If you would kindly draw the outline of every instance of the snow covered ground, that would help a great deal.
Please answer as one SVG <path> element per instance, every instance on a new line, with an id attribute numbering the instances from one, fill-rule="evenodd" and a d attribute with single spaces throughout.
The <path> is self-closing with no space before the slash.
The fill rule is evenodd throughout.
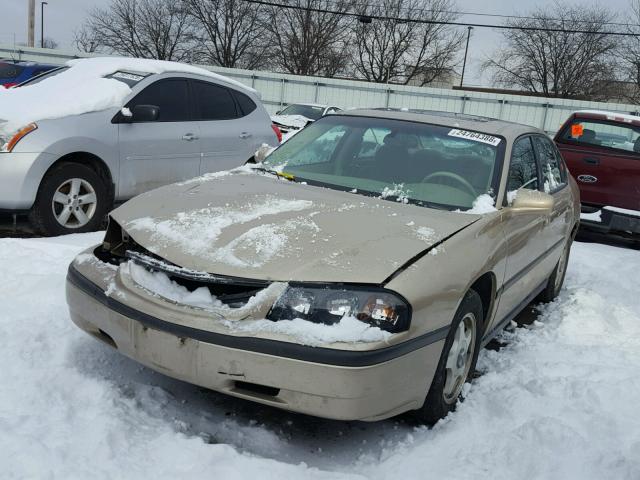
<path id="1" fill-rule="evenodd" d="M 297 415 L 227 397 L 164 377 L 132 362 L 77 329 L 69 320 L 64 297 L 64 279 L 68 263 L 79 250 L 100 241 L 101 233 L 47 239 L 0 239 L 0 465 L 2 478 L 148 478 L 289 479 L 395 478 L 506 479 L 640 479 L 640 338 L 639 251 L 596 244 L 575 243 L 565 288 L 558 301 L 542 308 L 539 318 L 530 326 L 503 333 L 501 350 L 483 350 L 479 364 L 482 375 L 468 387 L 466 400 L 457 411 L 432 429 L 416 426 L 403 417 L 373 424 L 328 421 Z"/>

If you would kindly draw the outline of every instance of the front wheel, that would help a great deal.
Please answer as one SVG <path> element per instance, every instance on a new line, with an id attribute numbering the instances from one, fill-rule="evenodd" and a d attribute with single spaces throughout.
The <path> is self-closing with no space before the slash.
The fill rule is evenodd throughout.
<path id="1" fill-rule="evenodd" d="M 448 335 L 429 391 L 423 406 L 417 413 L 419 419 L 428 424 L 433 424 L 454 410 L 462 391 L 464 385 L 475 369 L 481 342 L 483 319 L 482 301 L 478 293 L 473 290 L 469 290 L 457 310 Z"/>
<path id="2" fill-rule="evenodd" d="M 73 163 L 62 163 L 51 170 L 45 177 L 40 186 L 36 200 L 30 214 L 30 220 L 35 229 L 45 235 L 50 236 L 93 231 L 100 228 L 104 218 L 109 209 L 108 203 L 109 199 L 108 190 L 103 180 L 90 168 L 84 165 Z"/>

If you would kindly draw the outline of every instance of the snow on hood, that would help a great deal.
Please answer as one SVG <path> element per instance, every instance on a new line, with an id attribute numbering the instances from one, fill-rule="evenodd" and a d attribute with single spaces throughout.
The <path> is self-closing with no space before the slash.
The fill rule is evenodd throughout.
<path id="1" fill-rule="evenodd" d="M 156 74 L 167 72 L 183 72 L 209 76 L 249 91 L 256 92 L 239 82 L 201 68 L 176 62 L 118 57 L 96 57 L 92 58 L 71 60 L 66 63 L 69 69 L 35 84 L 17 88 L 0 90 L 0 136 L 10 134 L 30 123 L 41 120 L 58 118 L 112 108 L 120 107 L 125 99 L 131 92 L 131 88 L 120 80 L 103 78 L 118 71 L 125 71 Z"/>
<path id="2" fill-rule="evenodd" d="M 273 122 L 282 125 L 300 129 L 305 127 L 309 122 L 315 121 L 306 117 L 302 115 L 272 115 L 271 118 Z"/>
<path id="3" fill-rule="evenodd" d="M 230 174 L 201 179 L 187 184 L 167 186 L 139 196 L 112 212 L 111 216 L 139 244 L 168 261 L 185 268 L 230 276 L 280 281 L 334 281 L 380 283 L 412 257 L 436 244 L 442 239 L 476 221 L 478 217 L 431 209 L 296 183 L 262 174 Z"/>

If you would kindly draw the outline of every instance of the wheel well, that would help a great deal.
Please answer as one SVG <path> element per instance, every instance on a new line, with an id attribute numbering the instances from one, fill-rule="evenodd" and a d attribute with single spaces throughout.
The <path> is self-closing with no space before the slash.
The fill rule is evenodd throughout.
<path id="1" fill-rule="evenodd" d="M 45 174 L 45 176 L 53 169 L 63 163 L 75 163 L 84 165 L 90 167 L 100 178 L 104 180 L 111 197 L 112 201 L 115 195 L 113 179 L 110 170 L 101 158 L 93 154 L 86 152 L 73 152 L 60 157 L 55 163 L 51 165 Z"/>
<path id="2" fill-rule="evenodd" d="M 484 328 L 488 327 L 488 317 L 493 307 L 493 303 L 495 296 L 495 287 L 496 283 L 495 276 L 492 272 L 487 272 L 481 276 L 471 285 L 470 289 L 473 289 L 480 297 L 482 302 L 483 310 Z"/>

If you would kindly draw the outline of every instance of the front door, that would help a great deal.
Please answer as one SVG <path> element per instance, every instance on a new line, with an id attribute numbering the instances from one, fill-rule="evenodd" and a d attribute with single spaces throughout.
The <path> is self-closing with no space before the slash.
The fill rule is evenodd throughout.
<path id="1" fill-rule="evenodd" d="M 118 125 L 120 156 L 119 187 L 119 198 L 125 199 L 164 185 L 198 176 L 201 155 L 198 123 L 192 120 L 190 110 L 188 80 L 181 78 L 170 78 L 160 80 L 148 86 L 126 105 L 132 112 L 135 105 L 153 105 L 159 107 L 159 115 L 157 121 L 122 123 Z"/>
<path id="2" fill-rule="evenodd" d="M 501 288 L 494 323 L 490 329 L 498 322 L 518 311 L 526 304 L 531 293 L 545 280 L 549 273 L 540 261 L 548 250 L 545 230 L 550 218 L 537 212 L 529 212 L 515 211 L 508 207 L 502 209 L 504 230 L 507 243 L 507 258 L 504 281 Z M 507 199 L 517 194 L 518 189 L 540 190 L 542 186 L 539 167 L 537 163 L 531 136 L 525 136 L 518 139 L 513 145 L 507 184 Z"/>

